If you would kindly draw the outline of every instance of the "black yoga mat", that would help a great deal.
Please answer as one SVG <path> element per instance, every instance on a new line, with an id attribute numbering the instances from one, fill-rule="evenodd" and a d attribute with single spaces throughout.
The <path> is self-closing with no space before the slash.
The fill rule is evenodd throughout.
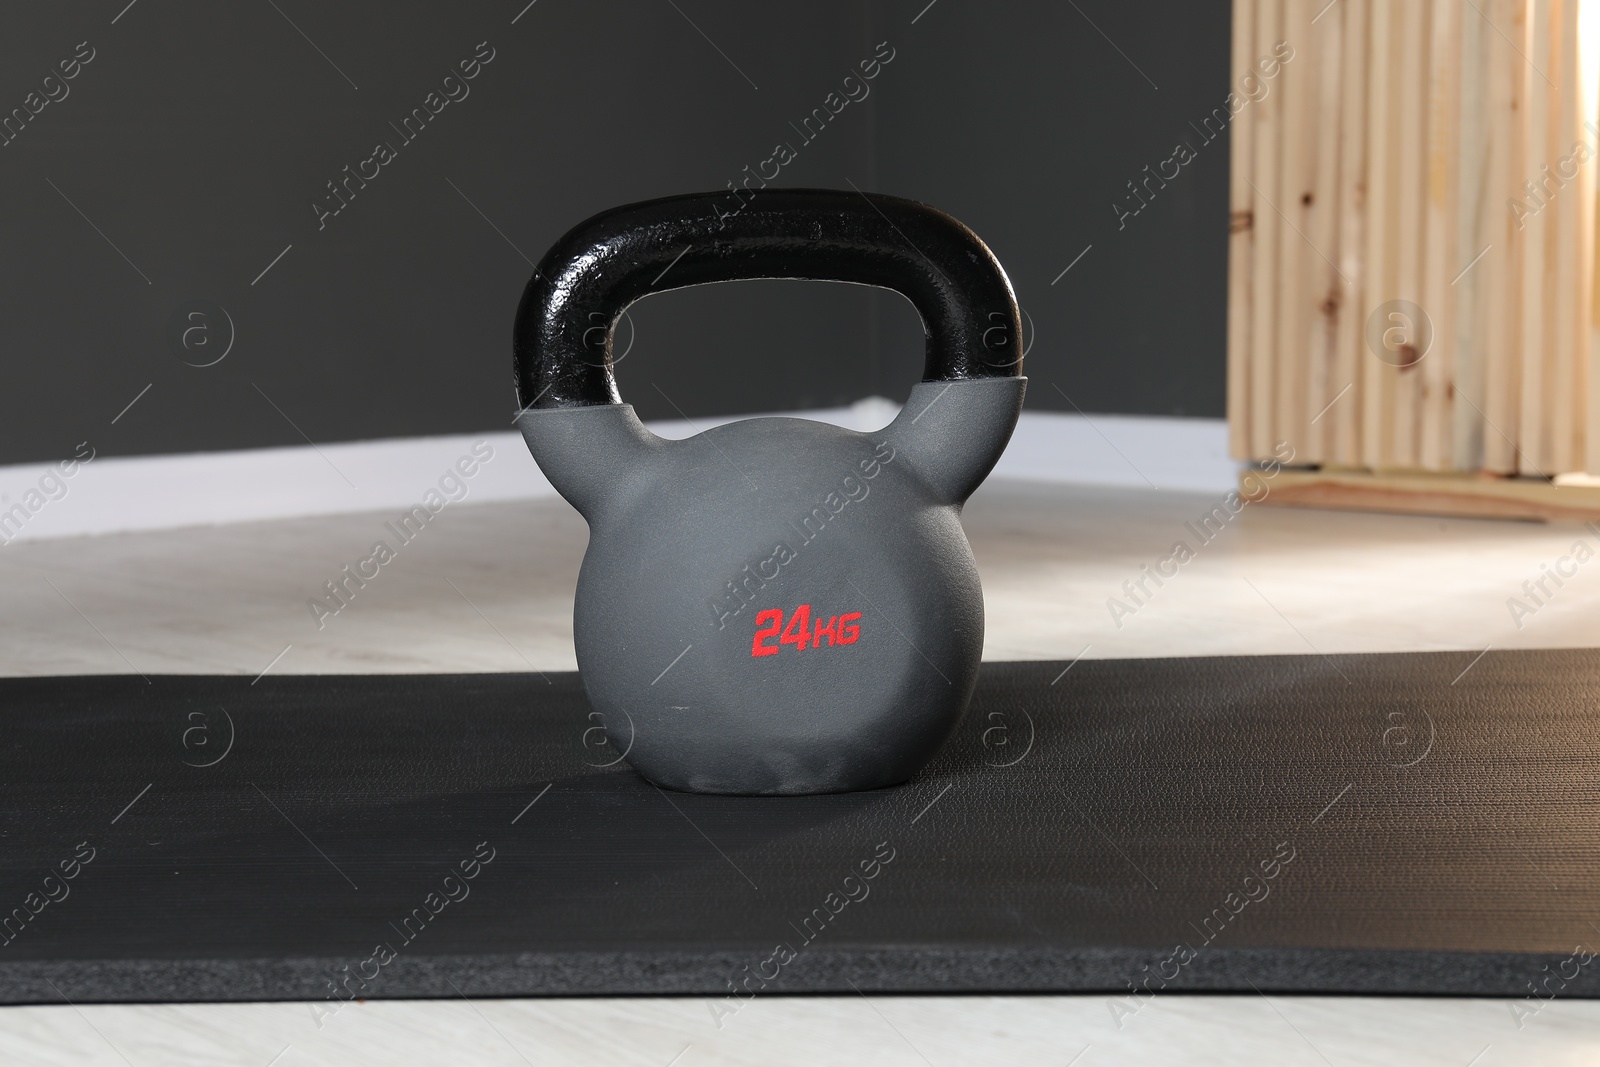
<path id="1" fill-rule="evenodd" d="M 911 784 L 858 795 L 755 799 L 668 794 L 639 779 L 600 737 L 576 676 L 71 677 L 0 680 L 0 1003 L 309 998 L 334 1011 L 344 997 L 660 993 L 705 995 L 723 1013 L 754 993 L 1101 991 L 1132 1012 L 1152 993 L 1207 990 L 1581 995 L 1600 989 L 1590 955 L 1600 942 L 1600 651 L 1457 653 L 985 664 L 971 712 L 936 761 Z"/>

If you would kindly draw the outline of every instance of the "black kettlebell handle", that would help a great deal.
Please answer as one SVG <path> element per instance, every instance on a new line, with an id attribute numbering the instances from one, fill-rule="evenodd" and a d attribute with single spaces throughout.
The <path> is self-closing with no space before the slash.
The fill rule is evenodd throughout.
<path id="1" fill-rule="evenodd" d="M 880 195 L 828 190 L 770 189 L 741 197 L 727 192 L 683 195 L 618 207 L 590 218 L 564 235 L 542 259 L 521 300 L 513 334 L 518 404 L 537 409 L 622 403 L 611 371 L 614 325 L 628 305 L 649 294 L 706 283 L 748 279 L 806 279 L 843 281 L 889 288 L 909 298 L 921 316 L 927 336 L 924 382 L 1021 376 L 1021 318 L 1008 278 L 993 254 L 973 232 L 949 215 L 917 202 Z"/>

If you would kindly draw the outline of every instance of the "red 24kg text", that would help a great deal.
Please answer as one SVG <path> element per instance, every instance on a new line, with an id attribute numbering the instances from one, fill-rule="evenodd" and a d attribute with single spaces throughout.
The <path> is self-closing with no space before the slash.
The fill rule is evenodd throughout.
<path id="1" fill-rule="evenodd" d="M 785 627 L 783 611 L 776 609 L 763 610 L 755 616 L 756 629 L 751 647 L 751 656 L 756 657 L 778 654 L 784 645 L 792 645 L 797 650 L 822 647 L 825 638 L 828 646 L 854 644 L 859 638 L 860 626 L 854 622 L 862 617 L 862 613 L 856 612 L 830 617 L 825 626 L 819 613 L 813 625 L 810 604 L 803 604 L 796 608 Z M 771 643 L 774 637 L 778 643 Z"/>

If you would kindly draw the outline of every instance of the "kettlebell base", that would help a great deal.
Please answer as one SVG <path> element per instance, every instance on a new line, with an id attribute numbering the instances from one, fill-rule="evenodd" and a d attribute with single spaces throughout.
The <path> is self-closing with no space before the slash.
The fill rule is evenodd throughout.
<path id="1" fill-rule="evenodd" d="M 874 790 L 899 786 L 910 780 L 919 768 L 892 775 L 876 776 L 872 778 L 842 778 L 809 782 L 785 782 L 769 788 L 753 787 L 736 783 L 700 783 L 685 779 L 673 779 L 669 776 L 656 777 L 634 768 L 644 780 L 661 789 L 690 794 L 728 796 L 801 796 L 824 795 Z"/>
<path id="2" fill-rule="evenodd" d="M 639 777 L 660 788 L 683 793 L 730 796 L 809 796 L 876 790 L 902 785 L 916 776 L 935 756 L 963 720 L 972 687 L 969 683 L 945 699 L 923 703 L 914 712 L 902 705 L 871 721 L 864 720 L 860 729 L 801 739 L 752 730 L 735 742 L 718 744 L 702 735 L 695 740 L 675 735 L 668 739 L 647 729 L 634 731 L 632 741 L 607 732 L 613 745 Z M 644 716 L 615 717 L 637 722 Z"/>

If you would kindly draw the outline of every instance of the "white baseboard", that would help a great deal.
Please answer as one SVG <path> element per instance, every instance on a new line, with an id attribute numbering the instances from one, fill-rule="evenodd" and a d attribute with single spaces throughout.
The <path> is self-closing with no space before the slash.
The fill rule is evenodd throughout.
<path id="1" fill-rule="evenodd" d="M 1236 488 L 1241 464 L 1229 457 L 1226 420 L 1147 416 L 1066 414 L 1046 412 L 1025 412 L 992 477 L 1059 483 L 1099 485 L 1221 494 Z"/>
<path id="2" fill-rule="evenodd" d="M 504 501 L 554 495 L 516 431 L 508 430 L 478 434 L 407 438 L 283 448 L 120 458 L 95 458 L 65 478 L 55 464 L 0 466 L 0 546 L 22 540 L 411 508 L 431 490 L 457 495 L 462 502 Z M 1052 482 L 1223 493 L 1235 486 L 1238 464 L 1227 457 L 1226 424 L 1221 420 L 1025 412 L 993 477 Z M 898 404 L 874 396 L 846 408 L 784 413 L 867 431 L 885 426 L 899 410 Z M 734 418 L 651 422 L 649 427 L 662 437 L 681 438 Z M 490 460 L 473 463 L 472 448 L 481 442 L 493 451 Z M 464 456 L 475 472 L 469 477 L 450 473 Z"/>

